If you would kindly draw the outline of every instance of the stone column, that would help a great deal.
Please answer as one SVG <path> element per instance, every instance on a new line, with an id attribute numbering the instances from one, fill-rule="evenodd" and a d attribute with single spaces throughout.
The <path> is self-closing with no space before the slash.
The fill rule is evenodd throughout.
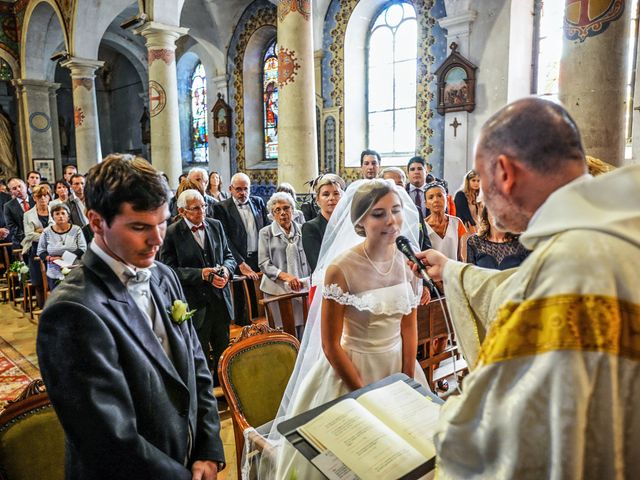
<path id="1" fill-rule="evenodd" d="M 102 160 L 95 86 L 95 71 L 104 65 L 103 61 L 94 60 L 72 57 L 60 63 L 61 66 L 69 69 L 71 73 L 74 110 L 74 119 L 77 165 L 78 171 L 83 174 Z"/>
<path id="2" fill-rule="evenodd" d="M 168 176 L 171 187 L 175 188 L 179 177 L 182 172 L 182 160 L 180 142 L 180 135 L 177 74 L 175 56 L 175 44 L 176 40 L 187 33 L 189 29 L 153 22 L 148 22 L 135 32 L 145 37 L 148 51 L 149 77 L 149 109 L 151 120 L 151 159 L 154 166 Z"/>
<path id="3" fill-rule="evenodd" d="M 583 1 L 568 2 L 565 14 L 565 23 L 563 43 L 563 54 L 560 65 L 559 86 L 559 99 L 566 107 L 580 128 L 585 149 L 587 154 L 615 165 L 622 165 L 624 161 L 625 131 L 626 75 L 631 2 L 623 1 L 613 6 L 613 0 L 600 8 L 597 4 L 591 9 L 589 2 Z"/>
<path id="4" fill-rule="evenodd" d="M 443 175 L 450 185 L 457 185 L 474 163 L 469 154 L 472 141 L 468 127 L 469 113 L 465 111 L 460 112 L 450 112 L 445 114 L 444 123 L 444 129 L 445 133 Z M 454 10 L 448 1 L 447 6 L 448 16 L 438 20 L 441 27 L 447 31 L 447 45 L 450 46 L 454 42 L 458 44 L 458 50 L 464 57 L 469 58 L 470 43 L 469 38 L 471 26 L 477 15 L 477 11 L 469 10 Z M 447 56 L 452 52 L 447 49 Z"/>
<path id="5" fill-rule="evenodd" d="M 278 53 L 279 115 L 278 124 L 278 181 L 291 183 L 297 191 L 305 191 L 304 183 L 317 175 L 317 140 L 315 116 L 315 84 L 312 21 L 312 0 L 278 1 L 278 20 L 277 35 L 279 48 Z"/>
<path id="6" fill-rule="evenodd" d="M 54 137 L 58 134 L 57 123 L 57 117 L 56 92 L 61 85 L 57 83 L 52 83 L 40 80 L 22 79 L 16 79 L 12 82 L 15 87 L 18 101 L 20 141 L 20 175 L 25 176 L 28 171 L 33 169 L 33 159 L 53 160 L 55 170 L 59 171 L 60 154 L 59 139 Z"/>

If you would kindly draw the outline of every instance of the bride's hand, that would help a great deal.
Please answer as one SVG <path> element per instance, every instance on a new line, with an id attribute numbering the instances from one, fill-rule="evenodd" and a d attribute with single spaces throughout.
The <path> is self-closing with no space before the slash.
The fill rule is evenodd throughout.
<path id="1" fill-rule="evenodd" d="M 441 253 L 433 249 L 430 249 L 425 251 L 416 253 L 416 257 L 426 266 L 427 273 L 433 281 L 438 282 L 442 280 L 442 275 L 445 265 L 449 259 Z M 410 265 L 413 271 L 417 272 L 417 265 L 410 263 Z"/>

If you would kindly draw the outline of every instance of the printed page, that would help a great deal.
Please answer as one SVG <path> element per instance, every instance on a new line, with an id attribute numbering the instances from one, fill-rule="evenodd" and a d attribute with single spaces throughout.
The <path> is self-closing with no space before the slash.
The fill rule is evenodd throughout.
<path id="1" fill-rule="evenodd" d="M 360 396 L 357 401 L 405 440 L 428 459 L 436 456 L 432 438 L 434 428 L 439 416 L 440 406 L 423 395 L 403 381 L 398 381 L 384 387 L 372 390 Z"/>
<path id="2" fill-rule="evenodd" d="M 391 480 L 401 477 L 424 463 L 427 459 L 384 424 L 355 400 L 346 399 L 331 407 L 297 430 L 306 438 L 310 439 L 334 453 L 345 465 L 359 477 L 364 479 Z"/>

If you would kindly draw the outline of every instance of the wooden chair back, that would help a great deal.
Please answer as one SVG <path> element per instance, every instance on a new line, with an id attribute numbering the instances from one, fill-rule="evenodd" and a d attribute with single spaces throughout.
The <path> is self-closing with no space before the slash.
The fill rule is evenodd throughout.
<path id="1" fill-rule="evenodd" d="M 260 426 L 274 419 L 294 366 L 299 348 L 299 342 L 294 336 L 275 330 L 263 324 L 253 324 L 243 328 L 241 333 L 221 355 L 218 365 L 218 377 L 226 399 L 231 411 L 234 430 L 238 471 L 238 478 L 241 478 L 241 464 L 244 447 L 244 432 L 247 428 Z"/>
<path id="2" fill-rule="evenodd" d="M 10 260 L 9 251 L 11 247 L 11 243 L 0 243 L 0 269 L 2 269 L 2 273 L 0 277 L 0 294 L 2 297 L 3 301 L 9 301 L 13 299 L 12 294 L 12 287 L 10 279 L 11 273 L 9 269 L 11 264 Z"/>
<path id="3" fill-rule="evenodd" d="M 52 480 L 64 480 L 64 433 L 47 394 L 42 380 L 38 379 L 30 383 L 17 399 L 10 402 L 0 413 L 0 480 L 30 480 L 38 478 Z"/>
<path id="4" fill-rule="evenodd" d="M 49 287 L 47 275 L 46 276 L 47 270 L 46 262 L 44 262 L 41 258 L 36 256 L 35 260 L 39 266 L 39 269 L 42 281 L 44 299 L 45 303 L 49 294 Z"/>
<path id="5" fill-rule="evenodd" d="M 294 304 L 293 300 L 298 298 L 302 299 L 303 314 L 305 324 L 308 316 L 309 302 L 309 291 L 297 292 L 272 297 L 267 299 L 263 299 L 262 302 L 266 310 L 270 328 L 276 328 L 274 322 L 274 305 L 278 306 L 280 316 L 282 323 L 282 328 L 285 333 L 296 336 L 296 331 L 294 309 Z"/>
<path id="6" fill-rule="evenodd" d="M 241 288 L 243 293 L 245 304 L 247 309 L 248 317 L 254 323 L 267 323 L 265 309 L 261 302 L 263 298 L 263 294 L 260 289 L 260 285 L 263 273 L 259 272 L 257 280 L 252 280 L 245 276 L 234 276 L 231 281 L 232 298 L 235 301 L 234 289 Z M 254 313 L 249 288 L 249 282 L 253 282 L 257 298 L 258 310 Z"/>

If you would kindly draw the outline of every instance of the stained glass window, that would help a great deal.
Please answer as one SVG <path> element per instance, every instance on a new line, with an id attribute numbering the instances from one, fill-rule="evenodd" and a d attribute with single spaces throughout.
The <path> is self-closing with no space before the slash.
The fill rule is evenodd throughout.
<path id="1" fill-rule="evenodd" d="M 565 6 L 565 2 L 536 0 L 535 11 L 538 15 L 533 19 L 537 22 L 534 26 L 538 36 L 534 40 L 534 51 L 536 66 L 534 73 L 532 93 L 552 99 L 557 100 L 559 91 L 558 86 L 559 69 L 562 52 L 563 30 L 563 22 Z"/>
<path id="2" fill-rule="evenodd" d="M 206 75 L 202 63 L 198 63 L 192 76 L 191 91 L 192 137 L 193 163 L 208 163 L 208 124 L 207 117 L 208 113 L 207 106 Z"/>
<path id="3" fill-rule="evenodd" d="M 370 30 L 368 60 L 368 145 L 386 157 L 392 160 L 386 163 L 404 163 L 415 154 L 416 128 L 416 80 L 417 58 L 417 25 L 415 9 L 411 4 L 402 2 L 389 4 L 375 19 Z"/>
<path id="4" fill-rule="evenodd" d="M 277 133 L 278 127 L 278 87 L 277 83 L 278 77 L 278 71 L 277 46 L 275 40 L 267 48 L 264 56 L 263 69 L 263 97 L 264 127 L 265 159 L 270 160 L 278 159 L 278 137 Z"/>
<path id="5" fill-rule="evenodd" d="M 0 58 L 0 80 L 8 81 L 12 79 L 13 79 L 13 74 L 12 70 L 10 66 L 4 59 Z"/>

